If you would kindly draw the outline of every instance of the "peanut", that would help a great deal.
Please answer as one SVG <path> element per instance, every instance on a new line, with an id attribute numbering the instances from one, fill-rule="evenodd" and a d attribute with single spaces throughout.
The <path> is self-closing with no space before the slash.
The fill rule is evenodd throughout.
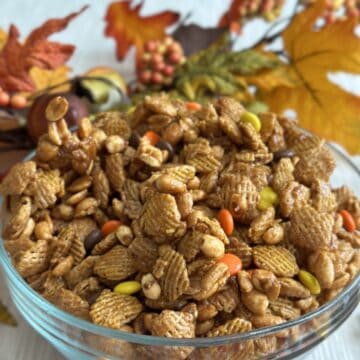
<path id="1" fill-rule="evenodd" d="M 252 290 L 251 292 L 247 293 L 242 293 L 241 295 L 241 299 L 245 306 L 251 311 L 255 314 L 261 315 L 265 314 L 269 304 L 269 300 L 268 299 L 265 295 L 261 293 L 256 290 Z"/>
<path id="2" fill-rule="evenodd" d="M 176 195 L 182 193 L 186 191 L 186 185 L 182 182 L 178 180 L 177 180 L 169 175 L 160 175 L 162 176 L 158 177 L 155 183 L 157 189 L 162 192 Z"/>
<path id="3" fill-rule="evenodd" d="M 197 323 L 196 326 L 195 332 L 196 336 L 200 336 L 205 334 L 209 331 L 214 327 L 214 319 L 210 319 L 200 322 Z"/>
<path id="4" fill-rule="evenodd" d="M 241 292 L 246 293 L 250 293 L 253 289 L 253 285 L 250 278 L 249 273 L 246 271 L 239 271 L 237 274 L 237 278 L 238 282 Z"/>
<path id="5" fill-rule="evenodd" d="M 72 268 L 74 263 L 74 259 L 72 256 L 68 256 L 57 264 L 55 268 L 53 270 L 53 275 L 58 276 L 63 276 L 67 274 Z"/>
<path id="6" fill-rule="evenodd" d="M 310 270 L 316 277 L 319 282 L 322 289 L 330 289 L 335 279 L 335 270 L 334 265 L 330 256 L 324 251 L 320 251 L 315 253 L 311 254 L 308 260 Z"/>
<path id="7" fill-rule="evenodd" d="M 143 276 L 141 280 L 141 284 L 142 290 L 144 294 L 148 299 L 155 300 L 159 299 L 159 298 L 161 294 L 161 289 L 159 284 L 152 274 L 148 273 Z"/>
<path id="8" fill-rule="evenodd" d="M 58 155 L 59 151 L 59 147 L 48 140 L 48 138 L 41 138 L 41 139 L 38 144 L 36 152 L 37 156 L 37 157 L 40 161 L 47 162 L 53 159 Z"/>
<path id="9" fill-rule="evenodd" d="M 65 203 L 66 205 L 70 205 L 72 206 L 77 204 L 86 198 L 86 197 L 88 193 L 87 189 L 85 189 L 83 190 L 78 192 L 74 194 L 73 194 L 66 198 Z"/>
<path id="10" fill-rule="evenodd" d="M 278 298 L 280 291 L 281 286 L 280 283 L 276 277 L 271 271 L 259 269 L 253 271 L 251 278 L 254 286 L 258 291 L 262 292 L 268 296 L 270 300 L 274 300 Z"/>
<path id="11" fill-rule="evenodd" d="M 218 311 L 214 305 L 210 304 L 202 304 L 198 305 L 198 315 L 197 319 L 200 323 L 201 322 L 212 319 L 213 318 L 218 314 Z"/>
<path id="12" fill-rule="evenodd" d="M 193 206 L 193 200 L 192 196 L 190 192 L 185 192 L 176 196 L 176 203 L 182 219 L 186 219 L 190 214 L 192 210 Z"/>
<path id="13" fill-rule="evenodd" d="M 263 236 L 263 241 L 268 245 L 275 245 L 279 243 L 283 240 L 284 236 L 284 231 L 283 227 L 279 224 L 275 224 L 266 231 Z"/>
<path id="14" fill-rule="evenodd" d="M 45 115 L 48 121 L 53 122 L 55 122 L 63 118 L 66 114 L 68 110 L 68 103 L 67 101 L 64 97 L 58 96 L 54 98 L 48 103 L 48 104 L 45 111 Z"/>
<path id="15" fill-rule="evenodd" d="M 211 235 L 204 235 L 203 238 L 203 243 L 200 248 L 203 253 L 206 257 L 211 258 L 217 259 L 223 257 L 225 253 L 225 247 L 223 242 L 216 237 Z"/>
<path id="16" fill-rule="evenodd" d="M 176 122 L 173 122 L 167 126 L 162 135 L 162 137 L 164 140 L 169 142 L 170 144 L 175 145 L 180 142 L 183 136 L 183 130 L 181 126 Z"/>
<path id="17" fill-rule="evenodd" d="M 65 204 L 60 204 L 54 208 L 51 213 L 51 214 L 54 218 L 63 220 L 68 221 L 70 221 L 73 217 L 74 213 L 74 209 L 72 206 Z"/>
<path id="18" fill-rule="evenodd" d="M 129 246 L 133 239 L 133 233 L 130 227 L 124 225 L 120 225 L 117 229 L 115 233 L 116 237 L 121 244 L 127 246 Z"/>
<path id="19" fill-rule="evenodd" d="M 75 213 L 73 217 L 78 218 L 94 214 L 96 210 L 98 205 L 98 201 L 94 198 L 90 197 L 83 200 L 79 203 L 77 205 L 75 209 Z"/>
<path id="20" fill-rule="evenodd" d="M 105 146 L 107 150 L 110 154 L 121 152 L 125 149 L 126 143 L 125 145 L 125 140 L 121 137 L 117 135 L 111 135 L 113 136 L 109 136 L 105 141 Z"/>
<path id="21" fill-rule="evenodd" d="M 80 119 L 78 128 L 78 132 L 77 132 L 80 139 L 84 139 L 90 136 L 92 132 L 93 129 L 92 124 L 89 118 L 87 117 L 83 117 L 85 118 Z"/>
<path id="22" fill-rule="evenodd" d="M 52 224 L 47 221 L 41 221 L 35 225 L 35 235 L 38 240 L 42 239 L 45 240 L 50 240 L 52 237 L 53 228 Z"/>

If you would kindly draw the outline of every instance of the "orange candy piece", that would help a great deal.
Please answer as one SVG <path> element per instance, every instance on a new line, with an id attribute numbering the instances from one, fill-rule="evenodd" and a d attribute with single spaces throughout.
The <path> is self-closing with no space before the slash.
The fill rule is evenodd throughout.
<path id="1" fill-rule="evenodd" d="M 230 211 L 226 209 L 221 209 L 218 213 L 217 217 L 226 235 L 230 235 L 233 233 L 234 227 L 234 222 L 233 217 Z"/>
<path id="2" fill-rule="evenodd" d="M 197 111 L 201 109 L 202 107 L 199 103 L 195 102 L 187 102 L 186 104 L 186 108 L 189 110 L 193 111 Z"/>
<path id="3" fill-rule="evenodd" d="M 158 142 L 160 140 L 160 136 L 156 133 L 154 131 L 148 130 L 144 135 L 149 141 L 151 145 L 155 146 Z"/>
<path id="4" fill-rule="evenodd" d="M 106 236 L 111 233 L 115 231 L 121 224 L 121 222 L 117 220 L 111 220 L 106 222 L 105 222 L 102 227 L 101 230 L 103 236 Z"/>
<path id="5" fill-rule="evenodd" d="M 352 215 L 346 210 L 342 210 L 338 213 L 342 216 L 343 220 L 343 224 L 345 229 L 349 232 L 354 232 L 356 229 L 356 224 L 354 219 Z"/>
<path id="6" fill-rule="evenodd" d="M 220 262 L 221 262 L 227 265 L 231 276 L 236 275 L 242 268 L 242 262 L 240 258 L 235 255 L 230 253 L 226 253 L 222 258 L 217 261 Z"/>

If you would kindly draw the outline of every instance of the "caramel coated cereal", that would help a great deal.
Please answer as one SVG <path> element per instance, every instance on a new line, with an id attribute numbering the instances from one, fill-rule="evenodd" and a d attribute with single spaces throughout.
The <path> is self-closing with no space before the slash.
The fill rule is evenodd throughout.
<path id="1" fill-rule="evenodd" d="M 316 309 L 337 296 L 357 277 L 360 269 L 360 201 L 348 187 L 333 189 L 329 181 L 335 162 L 323 140 L 302 130 L 297 123 L 272 113 L 252 114 L 234 99 L 221 97 L 204 104 L 188 104 L 164 94 L 147 96 L 130 112 L 103 112 L 80 120 L 76 133 L 70 132 L 63 117 L 68 104 L 64 98 L 58 97 L 47 107 L 48 133 L 40 137 L 35 158 L 15 165 L 0 184 L 0 193 L 4 197 L 3 230 L 4 245 L 17 271 L 41 296 L 65 311 L 96 324 L 118 330 L 170 338 L 217 337 L 249 332 L 253 329 L 279 325 Z M 133 358 L 157 359 L 249 359 L 271 356 L 285 344 L 289 332 L 283 331 L 275 336 L 251 339 L 240 344 L 228 343 L 220 346 L 195 349 L 188 346 L 163 347 L 136 345 L 129 350 Z M 118 349 L 118 343 L 105 341 L 104 346 Z"/>

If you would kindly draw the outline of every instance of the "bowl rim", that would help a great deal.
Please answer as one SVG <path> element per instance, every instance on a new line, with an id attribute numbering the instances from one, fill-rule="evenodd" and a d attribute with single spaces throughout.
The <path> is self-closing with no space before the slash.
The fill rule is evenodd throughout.
<path id="1" fill-rule="evenodd" d="M 209 338 L 198 338 L 200 337 L 182 339 L 170 338 L 148 335 L 136 334 L 101 326 L 79 318 L 64 311 L 49 302 L 28 285 L 16 270 L 12 263 L 10 258 L 4 247 L 4 241 L 0 236 L 0 264 L 4 269 L 4 275 L 8 278 L 5 280 L 14 282 L 23 293 L 37 306 L 42 309 L 51 316 L 59 319 L 67 325 L 96 335 L 143 345 L 162 346 L 182 346 L 201 347 L 216 346 L 235 343 L 250 340 L 259 337 L 269 336 L 284 330 L 300 325 L 317 318 L 330 310 L 334 308 L 356 288 L 360 286 L 360 273 L 346 286 L 344 290 L 333 299 L 317 309 L 312 311 L 293 320 L 290 320 L 278 325 L 264 328 L 255 329 L 245 333 Z M 356 172 L 360 180 L 360 170 L 347 154 L 337 146 L 327 142 L 326 145 L 351 167 Z M 31 152 L 23 161 L 33 158 L 34 152 Z M 3 199 L 0 196 L 0 206 Z M 0 232 L 2 228 L 2 224 L 0 224 Z"/>

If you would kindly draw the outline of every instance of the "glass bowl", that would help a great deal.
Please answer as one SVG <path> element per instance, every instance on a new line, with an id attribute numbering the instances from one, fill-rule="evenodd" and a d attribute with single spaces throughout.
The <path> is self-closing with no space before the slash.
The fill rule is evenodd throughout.
<path id="1" fill-rule="evenodd" d="M 48 302 L 38 294 L 22 279 L 13 266 L 4 248 L 2 241 L 0 241 L 0 262 L 4 270 L 7 285 L 14 303 L 22 315 L 30 325 L 68 359 L 76 360 L 99 359 L 158 359 L 222 359 L 231 360 L 254 359 L 291 359 L 306 353 L 329 336 L 333 332 L 347 319 L 359 303 L 360 297 L 360 279 L 359 275 L 335 298 L 318 309 L 299 318 L 276 326 L 254 330 L 248 333 L 214 338 L 174 339 L 135 334 L 109 329 L 84 321 L 64 312 Z M 357 185 L 360 179 L 360 171 L 342 151 L 333 145 L 328 144 L 336 160 L 337 166 L 331 182 L 335 186 L 346 184 L 360 195 Z"/>

